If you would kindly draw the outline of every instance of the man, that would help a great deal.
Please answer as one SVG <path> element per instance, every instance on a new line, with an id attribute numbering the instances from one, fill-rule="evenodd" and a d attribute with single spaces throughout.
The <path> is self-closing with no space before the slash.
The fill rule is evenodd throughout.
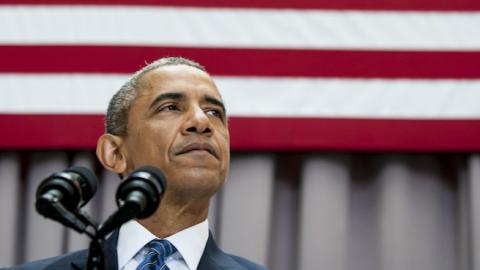
<path id="1" fill-rule="evenodd" d="M 243 258 L 224 253 L 218 248 L 208 230 L 207 216 L 210 198 L 223 186 L 228 171 L 230 159 L 229 148 L 229 136 L 226 113 L 221 97 L 213 81 L 203 67 L 192 61 L 182 58 L 162 58 L 140 70 L 115 94 L 110 102 L 106 118 L 106 133 L 99 138 L 97 146 L 97 157 L 105 168 L 122 176 L 128 175 L 133 170 L 144 165 L 152 165 L 158 167 L 166 174 L 167 186 L 159 207 L 151 217 L 142 220 L 127 222 L 106 241 L 105 246 L 107 269 L 201 269 L 265 269 Z M 75 253 L 18 266 L 12 269 L 76 269 L 84 269 L 87 252 L 81 251 Z M 162 241 L 151 241 L 155 239 L 165 239 Z"/>

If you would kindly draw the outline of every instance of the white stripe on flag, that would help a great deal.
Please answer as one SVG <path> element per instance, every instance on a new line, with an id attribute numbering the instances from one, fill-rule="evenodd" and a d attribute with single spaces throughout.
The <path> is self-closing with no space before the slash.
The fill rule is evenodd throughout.
<path id="1" fill-rule="evenodd" d="M 446 50 L 480 50 L 480 12 L 384 12 L 299 10 L 204 8 L 93 6 L 38 6 L 16 5 L 14 6 L 0 6 L 0 43 L 11 44 L 88 44 L 145 45 L 212 47 L 294 48 L 353 49 Z"/>
<path id="2" fill-rule="evenodd" d="M 480 98 L 480 80 L 383 80 L 284 78 L 255 78 L 218 76 L 214 78 L 224 98 L 229 114 L 233 116 L 335 117 L 362 118 L 424 118 L 429 119 L 448 118 L 480 119 L 480 107 L 477 102 Z M 126 79 L 127 75 L 81 74 L 66 75 L 62 74 L 36 75 L 12 74 L 2 74 L 0 78 L 0 85 L 2 85 L 2 99 L 0 99 L 0 113 L 104 113 L 110 98 Z"/>

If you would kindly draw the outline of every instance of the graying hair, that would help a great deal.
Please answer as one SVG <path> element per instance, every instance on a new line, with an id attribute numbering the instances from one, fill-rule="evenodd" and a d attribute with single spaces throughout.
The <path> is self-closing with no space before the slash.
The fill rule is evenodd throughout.
<path id="1" fill-rule="evenodd" d="M 147 65 L 132 75 L 132 77 L 118 90 L 110 100 L 105 119 L 105 132 L 111 134 L 121 136 L 127 136 L 128 114 L 131 107 L 140 90 L 140 80 L 149 72 L 163 66 L 184 65 L 193 67 L 203 71 L 207 72 L 205 68 L 198 63 L 188 59 L 180 57 L 163 57 Z"/>

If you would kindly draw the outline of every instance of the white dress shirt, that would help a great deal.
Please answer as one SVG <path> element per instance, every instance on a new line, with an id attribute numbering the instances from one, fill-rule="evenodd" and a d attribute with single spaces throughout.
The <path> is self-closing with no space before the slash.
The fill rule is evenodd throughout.
<path id="1" fill-rule="evenodd" d="M 177 248 L 177 252 L 166 258 L 165 262 L 171 270 L 196 270 L 206 245 L 209 235 L 208 224 L 208 220 L 207 220 L 183 230 L 175 234 L 165 238 Z M 158 238 L 136 221 L 133 220 L 126 223 L 120 228 L 117 245 L 118 263 L 119 270 L 135 270 L 137 266 L 141 263 L 148 252 L 148 248 L 144 247 L 150 241 Z"/>

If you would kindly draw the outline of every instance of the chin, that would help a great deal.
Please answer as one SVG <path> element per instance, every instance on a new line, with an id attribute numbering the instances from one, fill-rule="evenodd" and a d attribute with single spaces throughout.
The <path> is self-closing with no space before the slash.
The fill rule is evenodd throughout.
<path id="1" fill-rule="evenodd" d="M 193 170 L 187 174 L 185 179 L 190 179 L 190 183 L 199 186 L 203 187 L 204 189 L 208 189 L 217 191 L 222 186 L 224 182 L 224 178 L 221 178 L 218 173 L 201 173 L 196 172 Z"/>
<path id="2" fill-rule="evenodd" d="M 218 171 L 212 171 L 211 169 L 200 167 L 193 167 L 189 169 L 184 173 L 183 172 L 183 177 L 185 180 L 189 179 L 191 181 L 198 181 L 202 182 L 211 183 L 220 182 L 220 175 Z"/>

